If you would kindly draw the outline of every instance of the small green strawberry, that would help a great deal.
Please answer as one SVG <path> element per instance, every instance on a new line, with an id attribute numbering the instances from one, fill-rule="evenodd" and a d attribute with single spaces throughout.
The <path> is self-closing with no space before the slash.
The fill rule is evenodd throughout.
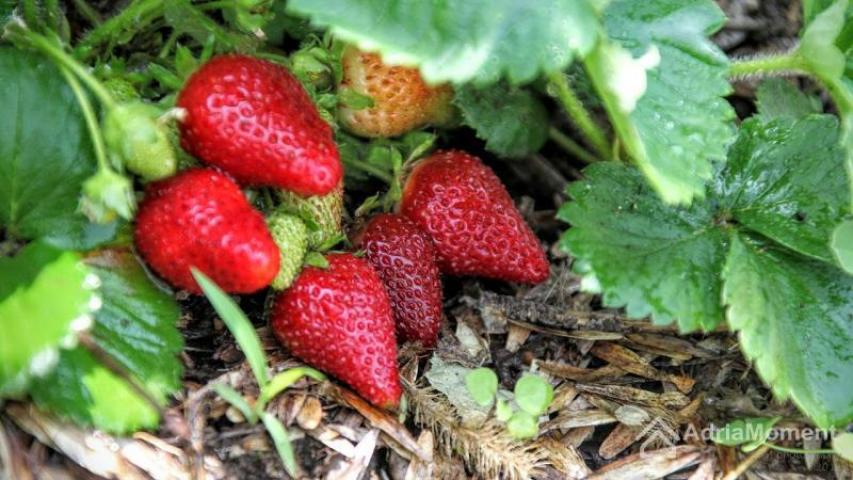
<path id="1" fill-rule="evenodd" d="M 140 100 L 140 95 L 135 87 L 131 83 L 124 79 L 120 78 L 112 78 L 103 82 L 103 87 L 107 90 L 115 101 L 121 103 Z"/>
<path id="2" fill-rule="evenodd" d="M 121 158 L 122 162 L 128 170 L 148 181 L 162 179 L 173 175 L 176 171 L 176 159 L 165 127 L 158 122 L 159 110 L 155 107 L 139 101 L 133 101 L 128 103 L 118 104 L 105 115 L 103 128 L 104 139 L 109 149 Z"/>
<path id="3" fill-rule="evenodd" d="M 342 226 L 343 204 L 343 186 L 340 182 L 331 192 L 325 195 L 303 197 L 288 191 L 280 190 L 279 194 L 282 204 L 281 209 L 302 219 L 308 228 L 308 247 L 313 250 L 322 250 L 327 249 L 340 241 L 343 236 Z"/>
<path id="4" fill-rule="evenodd" d="M 280 269 L 271 285 L 274 289 L 283 290 L 290 286 L 301 270 L 308 248 L 308 240 L 309 232 L 303 221 L 297 217 L 281 210 L 277 210 L 267 217 L 268 228 L 280 252 Z"/>

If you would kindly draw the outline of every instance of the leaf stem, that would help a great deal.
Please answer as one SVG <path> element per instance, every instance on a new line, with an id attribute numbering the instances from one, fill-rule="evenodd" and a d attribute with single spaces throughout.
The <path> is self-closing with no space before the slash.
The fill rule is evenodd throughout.
<path id="1" fill-rule="evenodd" d="M 131 4 L 116 15 L 99 25 L 88 33 L 78 44 L 75 50 L 75 55 L 84 58 L 88 56 L 92 50 L 101 44 L 112 39 L 119 32 L 123 35 L 132 34 L 145 26 L 147 22 L 139 20 L 161 10 L 164 6 L 164 0 L 134 0 Z"/>
<path id="2" fill-rule="evenodd" d="M 729 71 L 729 75 L 733 77 L 739 77 L 755 75 L 759 76 L 786 73 L 805 73 L 804 66 L 796 51 L 781 54 L 777 54 L 738 59 L 731 63 Z"/>
<path id="3" fill-rule="evenodd" d="M 107 159 L 105 146 L 98 121 L 87 94 L 83 89 L 77 78 L 66 68 L 61 66 L 60 70 L 74 93 L 82 112 L 93 143 L 94 150 L 99 169 L 102 170 L 110 170 L 111 168 Z"/>
<path id="4" fill-rule="evenodd" d="M 93 8 L 86 0 L 73 0 L 74 5 L 77 12 L 87 21 L 92 25 L 97 26 L 99 25 L 104 21 L 98 11 Z"/>
<path id="5" fill-rule="evenodd" d="M 62 68 L 72 72 L 83 81 L 86 85 L 98 98 L 103 103 L 106 108 L 110 109 L 115 106 L 115 102 L 110 94 L 96 78 L 85 68 L 67 53 L 45 37 L 34 32 L 20 25 L 11 25 L 7 27 L 7 35 L 12 39 L 28 45 L 38 50 L 50 58 Z"/>
<path id="6" fill-rule="evenodd" d="M 555 95 L 574 123 L 580 130 L 589 144 L 601 158 L 608 158 L 610 150 L 609 141 L 601 128 L 595 123 L 590 114 L 569 84 L 565 75 L 561 72 L 555 72 L 549 76 L 549 82 L 553 89 Z"/>
<path id="7" fill-rule="evenodd" d="M 554 127 L 549 128 L 549 135 L 550 139 L 568 153 L 585 163 L 590 164 L 600 160 L 590 153 L 571 138 Z"/>
<path id="8" fill-rule="evenodd" d="M 774 450 L 786 453 L 801 454 L 810 454 L 819 455 L 826 454 L 830 455 L 835 452 L 831 449 L 803 449 L 787 447 L 780 446 L 769 442 L 765 444 L 765 445 Z"/>

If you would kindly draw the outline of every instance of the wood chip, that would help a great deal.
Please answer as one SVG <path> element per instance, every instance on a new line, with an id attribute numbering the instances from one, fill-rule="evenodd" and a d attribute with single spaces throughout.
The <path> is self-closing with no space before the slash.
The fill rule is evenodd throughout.
<path id="1" fill-rule="evenodd" d="M 432 461 L 432 451 L 427 452 L 422 449 L 405 426 L 387 412 L 374 407 L 357 395 L 347 389 L 328 383 L 323 388 L 333 399 L 355 410 L 363 416 L 374 426 L 389 436 L 401 446 L 418 457 L 423 461 L 428 462 Z"/>
<path id="2" fill-rule="evenodd" d="M 693 342 L 682 338 L 672 336 L 647 333 L 630 333 L 626 335 L 626 339 L 637 346 L 642 346 L 653 352 L 681 361 L 687 361 L 694 357 L 703 358 L 716 358 L 717 354 L 702 348 L 695 346 Z"/>
<path id="3" fill-rule="evenodd" d="M 312 430 L 318 427 L 322 420 L 324 415 L 321 402 L 315 397 L 307 397 L 302 407 L 296 417 L 297 424 L 304 430 Z"/>
<path id="4" fill-rule="evenodd" d="M 592 348 L 591 353 L 597 357 L 625 371 L 641 377 L 655 380 L 671 382 L 683 393 L 690 393 L 696 381 L 688 377 L 672 374 L 660 371 L 652 366 L 644 359 L 634 352 L 629 349 L 614 343 L 608 342 L 599 342 Z"/>
<path id="5" fill-rule="evenodd" d="M 538 439 L 537 443 L 547 450 L 549 464 L 561 474 L 561 478 L 568 480 L 582 479 L 587 477 L 591 472 L 581 456 L 578 452 L 575 446 L 561 442 L 551 438 L 546 437 Z"/>
<path id="6" fill-rule="evenodd" d="M 575 428 L 608 424 L 617 422 L 616 418 L 607 411 L 597 410 L 573 411 L 563 411 L 558 416 L 544 424 L 539 431 L 546 432 L 558 429 L 563 430 L 567 430 Z"/>
<path id="7" fill-rule="evenodd" d="M 433 462 L 423 462 L 415 458 L 410 462 L 403 479 L 406 480 L 415 480 L 435 478 L 434 473 L 434 466 Z M 423 450 L 428 451 L 434 451 L 434 436 L 432 432 L 424 429 L 421 433 L 417 441 Z"/>
<path id="8" fill-rule="evenodd" d="M 689 398 L 677 392 L 667 392 L 660 394 L 636 388 L 623 386 L 611 385 L 579 384 L 575 385 L 579 391 L 592 393 L 598 395 L 614 399 L 626 403 L 642 404 L 665 409 L 679 409 L 685 407 L 690 402 Z"/>
<path id="9" fill-rule="evenodd" d="M 522 345 L 526 342 L 531 333 L 530 329 L 520 326 L 511 323 L 508 327 L 507 337 L 505 347 L 506 350 L 513 353 L 517 352 Z"/>
<path id="10" fill-rule="evenodd" d="M 187 466 L 189 462 L 182 456 L 178 458 L 168 452 L 158 449 L 143 441 L 110 436 L 100 432 L 87 431 L 68 423 L 62 422 L 37 410 L 33 406 L 13 403 L 6 406 L 5 412 L 20 428 L 36 438 L 44 444 L 58 451 L 85 469 L 99 476 L 111 479 L 134 480 L 190 480 L 192 475 Z M 212 480 L 225 478 L 224 468 L 215 457 L 205 457 L 200 478 Z"/>
<path id="11" fill-rule="evenodd" d="M 355 447 L 354 456 L 347 461 L 341 462 L 327 473 L 326 480 L 356 480 L 360 479 L 367 469 L 375 450 L 379 434 L 379 430 L 374 429 L 369 431 L 359 443 Z"/>
<path id="12" fill-rule="evenodd" d="M 331 449 L 347 458 L 353 458 L 355 455 L 355 445 L 345 438 L 339 433 L 325 426 L 320 426 L 317 428 L 306 431 L 306 434 Z"/>
<path id="13" fill-rule="evenodd" d="M 613 458 L 622 452 L 638 440 L 638 431 L 634 428 L 620 423 L 612 430 L 599 447 L 599 455 L 603 458 L 608 460 Z"/>
<path id="14" fill-rule="evenodd" d="M 652 451 L 646 451 L 634 454 L 606 465 L 589 476 L 586 480 L 651 480 L 663 478 L 668 475 L 696 464 L 703 458 L 704 448 L 692 446 L 675 446 Z"/>
<path id="15" fill-rule="evenodd" d="M 555 361 L 542 361 L 537 363 L 542 371 L 544 371 L 553 376 L 578 382 L 591 383 L 605 382 L 605 381 L 617 379 L 624 376 L 625 372 L 620 368 L 610 365 L 595 369 L 590 369 L 582 368 Z"/>

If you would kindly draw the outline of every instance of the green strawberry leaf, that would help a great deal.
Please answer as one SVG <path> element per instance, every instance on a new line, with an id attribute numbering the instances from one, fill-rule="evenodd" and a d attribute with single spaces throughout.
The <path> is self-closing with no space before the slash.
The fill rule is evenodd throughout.
<path id="1" fill-rule="evenodd" d="M 4 332 L 0 336 L 0 396 L 19 395 L 25 391 L 32 375 L 44 376 L 55 367 L 61 348 L 70 348 L 76 343 L 76 332 L 90 328 L 92 324 L 91 312 L 98 304 L 99 300 L 94 291 L 100 280 L 85 267 L 74 253 L 62 251 L 41 242 L 34 242 L 25 247 L 17 256 L 10 258 L 0 258 L 0 329 Z"/>
<path id="2" fill-rule="evenodd" d="M 853 309 L 853 278 L 836 268 L 769 245 L 748 235 L 734 234 L 723 276 L 724 280 L 723 299 L 728 308 L 727 318 L 731 327 L 740 332 L 740 341 L 746 356 L 755 362 L 759 374 L 772 388 L 777 398 L 783 400 L 791 398 L 821 429 L 853 422 L 853 384 L 844 378 L 853 368 L 853 357 L 848 353 L 853 341 L 853 324 L 850 320 Z"/>
<path id="3" fill-rule="evenodd" d="M 731 446 L 747 445 L 751 447 L 760 445 L 766 442 L 771 433 L 774 426 L 782 417 L 764 418 L 758 417 L 756 418 L 746 418 L 733 421 L 727 424 L 721 429 L 713 431 L 711 440 L 715 443 L 720 445 Z M 744 451 L 749 448 L 745 446 Z"/>
<path id="4" fill-rule="evenodd" d="M 31 239 L 40 238 L 60 248 L 73 249 L 87 249 L 112 238 L 118 229 L 116 223 L 101 225 L 91 224 L 77 209 L 82 184 L 97 168 L 88 133 L 75 97 L 58 70 L 47 60 L 34 54 L 7 47 L 0 47 L 0 101 L 5 111 L 0 117 L 0 227 L 4 225 L 12 236 Z"/>
<path id="5" fill-rule="evenodd" d="M 728 62 L 726 57 L 707 37 L 721 27 L 726 18 L 712 0 L 650 0 L 644 1 L 614 0 L 604 12 L 605 27 L 613 41 L 602 41 L 585 60 L 587 70 L 624 147 L 666 203 L 688 204 L 694 197 L 703 197 L 705 182 L 713 176 L 715 162 L 724 160 L 726 147 L 733 138 L 734 111 L 723 98 L 732 90 L 727 79 Z"/>
<path id="6" fill-rule="evenodd" d="M 15 0 L 0 0 L 0 24 L 5 24 L 11 17 L 13 13 L 18 2 Z"/>
<path id="7" fill-rule="evenodd" d="M 549 115 L 543 104 L 528 90 L 510 86 L 504 83 L 499 83 L 489 87 L 479 88 L 471 86 L 462 86 L 456 89 L 454 102 L 461 111 L 466 124 L 475 130 L 478 137 L 486 141 L 485 149 L 504 157 L 519 157 L 538 151 L 548 139 Z"/>
<path id="8" fill-rule="evenodd" d="M 181 365 L 177 357 L 182 348 L 182 339 L 175 325 L 180 312 L 179 307 L 171 297 L 158 289 L 150 280 L 138 260 L 128 250 L 107 250 L 87 259 L 86 263 L 102 280 L 101 294 L 103 298 L 103 306 L 96 316 L 92 335 L 98 346 L 120 365 L 143 388 L 161 405 L 165 405 L 170 394 L 180 388 Z M 34 381 L 31 391 L 32 399 L 40 406 L 84 424 L 90 424 L 111 432 L 123 433 L 156 426 L 159 420 L 157 410 L 139 395 L 128 383 L 99 362 L 86 348 L 80 347 L 62 353 L 58 366 L 49 376 Z"/>
<path id="9" fill-rule="evenodd" d="M 831 246 L 839 264 L 843 269 L 849 273 L 853 274 L 853 220 L 847 220 L 838 226 L 833 233 L 831 242 Z"/>
<path id="10" fill-rule="evenodd" d="M 517 382 L 514 388 L 515 401 L 522 410 L 532 415 L 537 416 L 544 414 L 547 410 L 553 400 L 554 395 L 553 388 L 546 380 L 537 375 L 529 374 L 524 374 Z"/>
<path id="11" fill-rule="evenodd" d="M 778 243 L 805 255 L 829 262 L 833 262 L 833 255 L 829 247 L 830 234 L 847 212 L 847 179 L 838 173 L 844 171 L 844 153 L 838 146 L 838 124 L 834 117 L 826 115 L 814 115 L 797 122 L 779 120 L 766 124 L 751 120 L 744 122 L 740 136 L 730 150 L 729 159 L 717 188 L 724 199 L 721 207 L 742 226 L 766 236 Z"/>
<path id="12" fill-rule="evenodd" d="M 590 0 L 539 0 L 535 2 L 521 2 L 514 0 L 448 0 L 441 2 L 397 0 L 292 0 L 287 3 L 289 11 L 309 17 L 316 26 L 330 27 L 333 34 L 366 50 L 380 51 L 388 62 L 418 65 L 427 81 L 463 83 L 472 80 L 479 85 L 494 83 L 504 75 L 514 84 L 531 81 L 543 72 L 554 72 L 566 67 L 575 56 L 584 56 L 591 50 L 598 37 L 599 25 L 595 2 Z"/>
<path id="13" fill-rule="evenodd" d="M 799 119 L 810 114 L 823 112 L 823 105 L 819 98 L 807 94 L 793 85 L 788 80 L 781 78 L 771 78 L 762 82 L 759 86 L 756 93 L 756 101 L 758 109 L 757 116 L 766 122 L 776 118 Z"/>
<path id="14" fill-rule="evenodd" d="M 846 117 L 853 114 L 853 90 L 844 78 L 847 64 L 847 59 L 844 51 L 836 42 L 845 30 L 846 19 L 848 10 L 848 0 L 838 0 L 815 16 L 813 20 L 805 29 L 801 36 L 801 40 L 797 50 L 797 56 L 807 70 L 819 78 L 830 93 L 842 117 Z"/>
<path id="15" fill-rule="evenodd" d="M 835 454 L 843 458 L 849 462 L 853 462 L 853 433 L 846 432 L 836 435 L 833 439 L 832 446 Z"/>
<path id="16" fill-rule="evenodd" d="M 494 371 L 488 368 L 480 367 L 467 373 L 465 377 L 465 383 L 469 394 L 480 406 L 487 407 L 491 405 L 494 400 L 498 387 L 498 378 Z"/>
<path id="17" fill-rule="evenodd" d="M 594 278 L 603 290 L 603 304 L 609 307 L 626 307 L 628 315 L 634 318 L 642 318 L 652 314 L 655 323 L 666 324 L 677 318 L 681 330 L 712 329 L 722 320 L 722 310 L 719 304 L 720 281 L 719 276 L 725 253 L 725 234 L 713 227 L 715 214 L 707 204 L 698 202 L 690 207 L 672 207 L 663 203 L 636 169 L 613 163 L 598 163 L 584 169 L 585 180 L 571 185 L 567 193 L 576 200 L 563 206 L 557 216 L 573 226 L 563 237 L 561 246 L 588 265 L 581 265 L 586 276 Z"/>
<path id="18" fill-rule="evenodd" d="M 834 228 L 848 213 L 846 182 L 839 176 L 845 156 L 837 141 L 838 126 L 834 116 L 811 115 L 797 121 L 780 118 L 766 123 L 754 118 L 743 123 L 738 140 L 731 148 L 727 165 L 720 169 L 704 201 L 685 207 L 667 205 L 648 188 L 637 170 L 620 164 L 598 163 L 585 169 L 586 180 L 571 185 L 568 192 L 575 200 L 563 206 L 559 216 L 573 225 L 562 240 L 562 247 L 577 257 L 576 269 L 586 276 L 585 284 L 599 287 L 605 306 L 626 306 L 629 317 L 650 316 L 659 324 L 677 319 L 682 330 L 709 329 L 718 324 L 725 310 L 730 327 L 741 331 L 742 346 L 747 356 L 756 360 L 757 370 L 781 399 L 790 398 L 821 427 L 841 424 L 853 418 L 853 386 L 839 378 L 853 368 L 853 357 L 845 354 L 853 339 L 853 279 L 837 268 L 827 246 Z"/>

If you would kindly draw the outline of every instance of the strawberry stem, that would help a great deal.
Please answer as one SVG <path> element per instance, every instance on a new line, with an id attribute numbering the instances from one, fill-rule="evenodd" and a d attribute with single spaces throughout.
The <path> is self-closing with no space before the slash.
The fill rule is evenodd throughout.
<path id="1" fill-rule="evenodd" d="M 729 73 L 731 77 L 763 76 L 796 73 L 800 74 L 805 73 L 804 66 L 795 51 L 782 54 L 777 54 L 740 59 L 736 60 L 731 63 Z"/>
<path id="2" fill-rule="evenodd" d="M 117 34 L 126 35 L 130 32 L 135 32 L 149 24 L 153 19 L 159 16 L 164 7 L 164 0 L 135 0 L 126 8 L 116 15 L 99 25 L 88 33 L 78 44 L 75 50 L 75 55 L 79 58 L 86 58 L 96 47 L 105 42 L 111 41 Z"/>
<path id="3" fill-rule="evenodd" d="M 100 170 L 112 170 L 107 160 L 106 152 L 103 138 L 97 118 L 87 95 L 76 77 L 65 67 L 61 65 L 60 69 L 67 82 L 75 95 L 82 112 L 91 137 L 98 166 Z"/>
<path id="4" fill-rule="evenodd" d="M 609 158 L 610 148 L 610 143 L 602 129 L 595 122 L 590 114 L 585 107 L 580 99 L 571 87 L 565 75 L 561 72 L 555 72 L 549 76 L 549 84 L 554 94 L 575 125 L 578 127 L 589 145 L 595 150 L 599 157 L 606 159 Z"/>
<path id="5" fill-rule="evenodd" d="M 32 31 L 18 23 L 12 23 L 6 27 L 6 37 L 16 43 L 30 46 L 47 56 L 63 69 L 72 72 L 83 81 L 86 85 L 98 98 L 107 109 L 115 108 L 115 102 L 110 94 L 96 78 L 85 68 L 61 48 L 46 37 Z"/>
<path id="6" fill-rule="evenodd" d="M 560 131 L 554 127 L 549 128 L 549 136 L 551 140 L 568 153 L 585 163 L 590 164 L 600 160 L 590 153 L 580 145 L 567 135 Z"/>
<path id="7" fill-rule="evenodd" d="M 771 443 L 764 443 L 771 449 L 786 453 L 801 454 L 824 455 L 822 454 L 831 455 L 835 452 L 831 449 L 802 449 L 796 448 L 784 447 Z"/>

